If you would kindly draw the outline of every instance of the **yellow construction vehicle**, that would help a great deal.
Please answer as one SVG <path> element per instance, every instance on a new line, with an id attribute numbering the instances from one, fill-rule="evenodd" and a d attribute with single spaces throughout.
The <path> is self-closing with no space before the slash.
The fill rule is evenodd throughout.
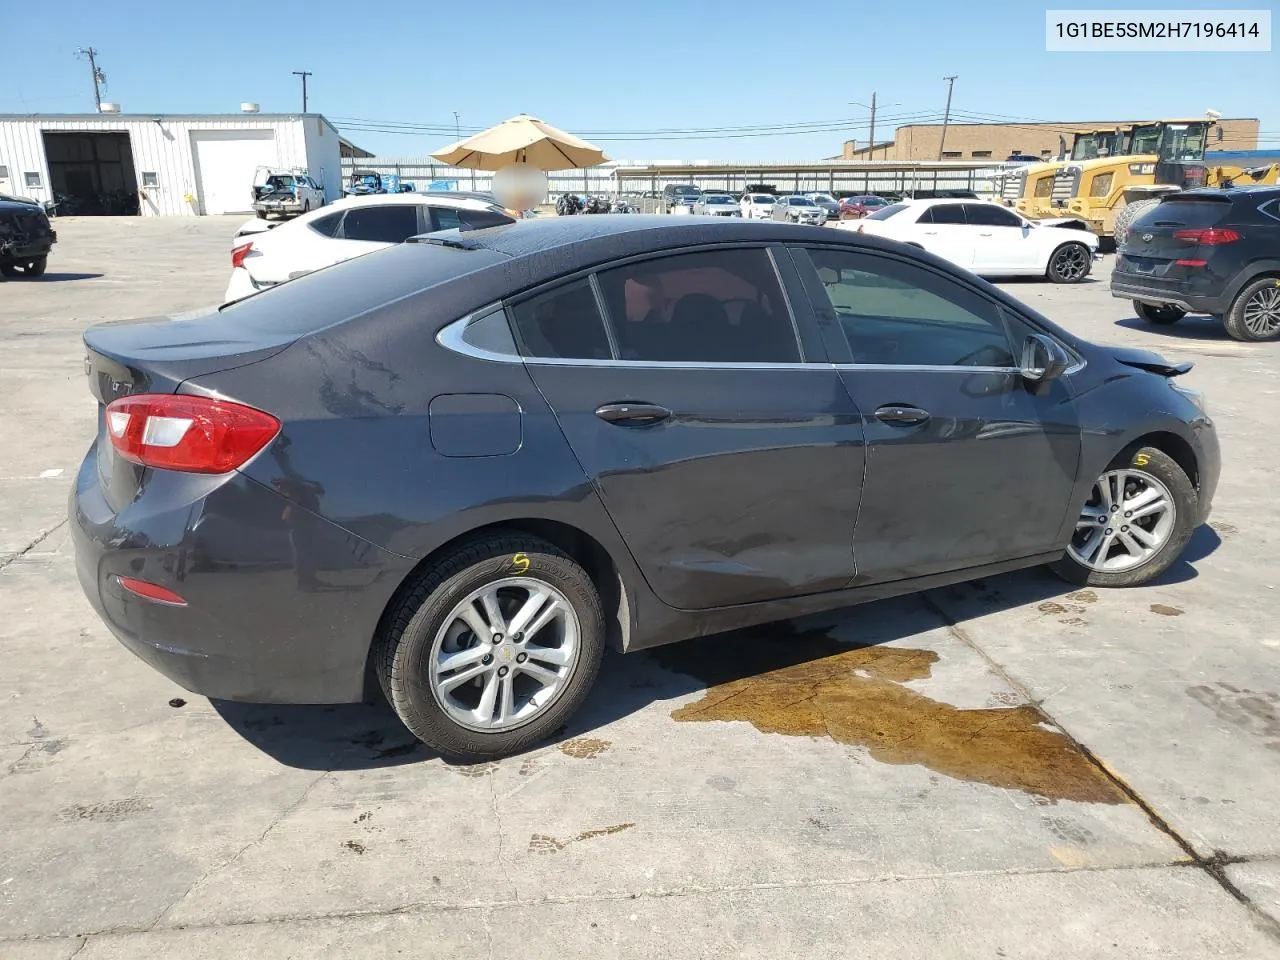
<path id="1" fill-rule="evenodd" d="M 997 178 L 995 199 L 1015 208 L 1021 214 L 1031 219 L 1037 219 L 1060 216 L 1060 212 L 1052 207 L 1052 190 L 1056 173 L 1068 162 L 1090 160 L 1102 157 L 1121 155 L 1127 152 L 1131 136 L 1131 129 L 1118 128 L 1075 130 L 1069 158 L 1066 153 L 1065 142 L 1060 138 L 1060 157 L 1008 171 Z"/>

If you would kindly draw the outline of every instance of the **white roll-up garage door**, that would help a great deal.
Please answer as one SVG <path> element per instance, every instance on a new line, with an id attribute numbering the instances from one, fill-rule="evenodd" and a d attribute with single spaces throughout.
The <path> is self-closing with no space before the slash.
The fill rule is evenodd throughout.
<path id="1" fill-rule="evenodd" d="M 256 130 L 228 130 L 192 131 L 191 138 L 202 211 L 206 214 L 252 213 L 252 187 L 255 170 L 261 166 L 275 167 L 278 162 L 273 129 Z"/>

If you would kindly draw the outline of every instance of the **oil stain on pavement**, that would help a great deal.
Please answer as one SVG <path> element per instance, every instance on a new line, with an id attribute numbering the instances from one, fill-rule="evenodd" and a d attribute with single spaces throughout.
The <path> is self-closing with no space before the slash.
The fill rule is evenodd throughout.
<path id="1" fill-rule="evenodd" d="M 679 708 L 671 715 L 678 721 L 747 721 L 762 732 L 811 737 L 827 736 L 842 743 L 866 747 L 877 761 L 894 764 L 917 764 L 951 777 L 1058 800 L 1113 804 L 1129 802 L 1117 785 L 1034 706 L 1027 704 L 1009 708 L 961 709 L 925 696 L 903 684 L 928 678 L 939 658 L 934 651 L 882 646 L 853 646 L 837 641 L 820 629 L 798 630 L 789 624 L 773 624 L 730 634 L 687 641 L 654 651 L 655 659 L 668 669 L 698 678 L 708 686 L 701 700 Z"/>

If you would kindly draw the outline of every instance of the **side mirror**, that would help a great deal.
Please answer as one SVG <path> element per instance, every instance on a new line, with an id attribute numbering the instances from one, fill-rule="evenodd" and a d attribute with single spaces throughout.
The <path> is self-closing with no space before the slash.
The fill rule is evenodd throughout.
<path id="1" fill-rule="evenodd" d="M 1060 377 L 1069 365 L 1071 359 L 1057 342 L 1043 335 L 1034 334 L 1027 337 L 1023 347 L 1020 375 L 1027 381 L 1033 383 L 1047 383 Z"/>

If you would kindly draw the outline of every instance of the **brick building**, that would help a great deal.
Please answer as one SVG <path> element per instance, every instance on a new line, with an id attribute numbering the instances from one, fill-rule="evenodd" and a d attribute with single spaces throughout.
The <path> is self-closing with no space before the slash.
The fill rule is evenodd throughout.
<path id="1" fill-rule="evenodd" d="M 1045 157 L 1057 156 L 1060 137 L 1064 138 L 1069 149 L 1076 130 L 1126 127 L 1137 121 L 1109 120 L 1050 123 L 982 124 L 954 123 L 948 124 L 943 159 L 961 160 L 986 159 L 1001 161 L 1015 153 Z M 937 160 L 942 124 L 913 124 L 897 127 L 893 141 L 876 143 L 874 150 L 853 140 L 845 141 L 842 158 L 846 160 Z M 1253 150 L 1258 148 L 1259 122 L 1257 118 L 1225 118 L 1218 121 L 1216 129 L 1221 131 L 1221 141 L 1216 131 L 1211 133 L 1208 150 Z"/>

